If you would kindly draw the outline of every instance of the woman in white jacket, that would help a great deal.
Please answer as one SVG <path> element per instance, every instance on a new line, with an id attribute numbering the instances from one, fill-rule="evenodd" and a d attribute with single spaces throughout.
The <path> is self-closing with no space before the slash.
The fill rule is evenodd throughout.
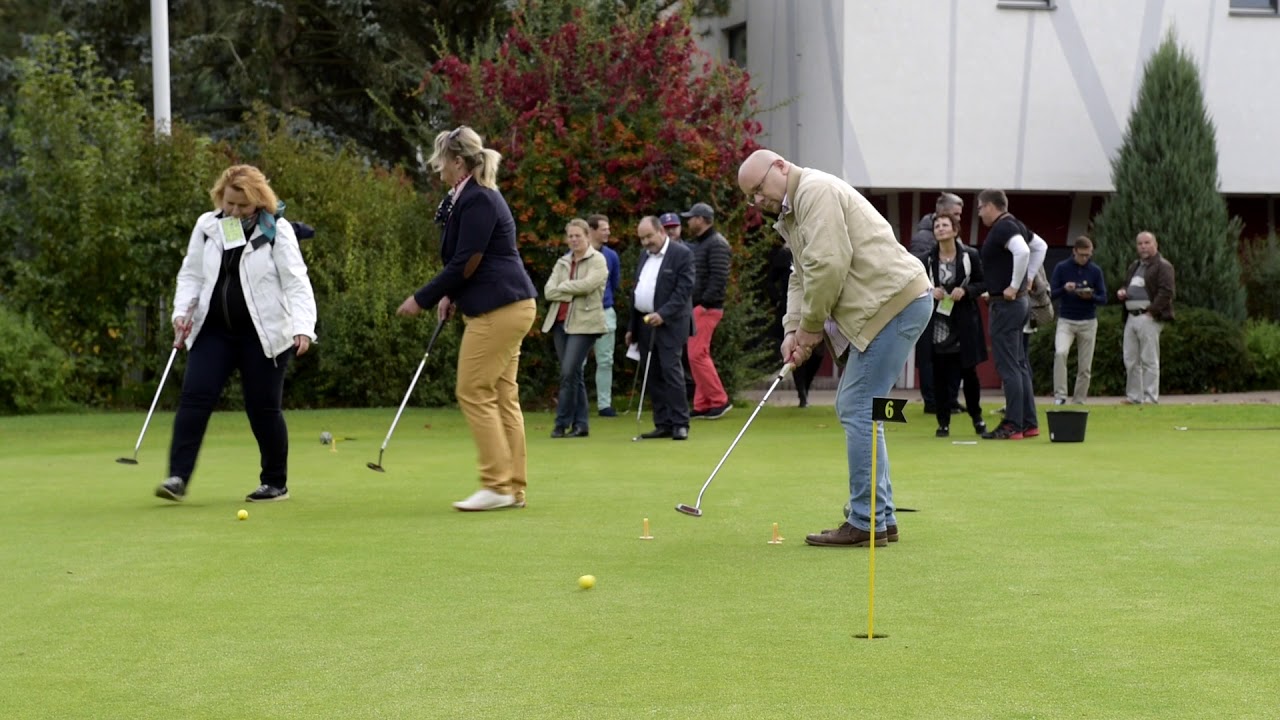
<path id="1" fill-rule="evenodd" d="M 261 454 L 260 486 L 245 498 L 250 502 L 288 500 L 287 476 L 288 434 L 282 411 L 283 379 L 292 356 L 304 354 L 315 339 L 316 308 L 312 288 L 293 228 L 282 216 L 283 207 L 260 170 L 250 165 L 235 165 L 224 171 L 209 193 L 217 210 L 205 213 L 197 220 L 177 280 L 173 316 L 175 347 L 185 345 L 189 353 L 170 451 L 169 478 L 156 489 L 156 497 L 177 501 L 184 499 L 211 414 L 233 369 L 240 371 L 245 410 Z"/>

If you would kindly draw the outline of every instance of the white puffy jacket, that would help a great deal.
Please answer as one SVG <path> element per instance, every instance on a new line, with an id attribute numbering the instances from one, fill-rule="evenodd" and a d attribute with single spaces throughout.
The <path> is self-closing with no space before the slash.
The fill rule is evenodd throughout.
<path id="1" fill-rule="evenodd" d="M 257 226 L 248 241 L 238 266 L 247 307 L 266 357 L 273 358 L 293 347 L 295 335 L 304 335 L 315 341 L 316 306 L 306 267 L 292 224 L 282 219 L 276 225 L 275 242 L 262 242 L 256 249 L 252 240 L 263 235 Z M 178 277 L 174 301 L 173 320 L 186 315 L 195 304 L 192 328 L 186 340 L 187 349 L 191 348 L 207 317 L 213 292 L 220 270 L 224 249 L 224 241 L 216 211 L 204 214 L 196 221 Z"/>

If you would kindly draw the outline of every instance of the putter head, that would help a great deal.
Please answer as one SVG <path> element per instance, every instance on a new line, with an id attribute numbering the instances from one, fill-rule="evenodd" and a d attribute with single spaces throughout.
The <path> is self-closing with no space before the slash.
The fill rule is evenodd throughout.
<path id="1" fill-rule="evenodd" d="M 381 465 L 373 462 L 367 463 L 367 467 L 372 470 L 379 472 L 386 472 Z"/>
<path id="2" fill-rule="evenodd" d="M 678 512 L 695 517 L 702 517 L 702 512 L 699 508 L 687 505 L 682 503 L 675 506 L 675 508 Z"/>
<path id="3" fill-rule="evenodd" d="M 134 458 L 120 457 L 116 459 L 117 463 L 129 465 L 137 465 L 138 461 Z"/>

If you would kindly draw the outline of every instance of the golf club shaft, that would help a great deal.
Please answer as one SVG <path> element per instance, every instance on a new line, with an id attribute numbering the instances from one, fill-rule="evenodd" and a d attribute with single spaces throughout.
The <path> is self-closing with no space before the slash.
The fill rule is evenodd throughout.
<path id="1" fill-rule="evenodd" d="M 637 434 L 639 434 L 640 424 L 643 408 L 643 401 L 647 388 L 647 384 L 653 353 L 654 344 L 656 337 L 656 331 L 651 328 L 650 333 L 650 339 L 646 356 L 643 383 L 642 381 L 636 419 L 637 425 Z"/>
<path id="2" fill-rule="evenodd" d="M 430 339 L 425 353 L 418 366 L 404 397 L 401 402 L 388 432 L 380 448 L 379 465 L 381 464 L 381 457 L 389 442 L 406 405 L 431 353 L 431 352 L 446 320 L 442 318 L 438 320 L 437 325 Z"/>
<path id="3" fill-rule="evenodd" d="M 153 414 L 177 353 L 179 347 L 175 346 L 172 350 L 165 367 L 163 374 L 143 425 L 142 429 L 135 445 L 134 455 L 135 459 L 137 455 Z"/>
<path id="4" fill-rule="evenodd" d="M 701 489 L 694 507 L 699 510 L 703 496 L 716 475 L 735 448 L 778 385 L 792 369 L 792 364 L 786 364 L 779 372 L 773 382 L 759 402 L 757 406 L 724 455 L 713 470 Z"/>

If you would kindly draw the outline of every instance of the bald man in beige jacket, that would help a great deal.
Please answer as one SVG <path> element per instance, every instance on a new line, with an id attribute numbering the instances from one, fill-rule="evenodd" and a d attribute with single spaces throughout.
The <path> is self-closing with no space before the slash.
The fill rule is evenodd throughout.
<path id="1" fill-rule="evenodd" d="M 838 528 L 808 535 L 809 545 L 847 547 L 883 546 L 899 539 L 884 434 L 876 433 L 877 507 L 871 508 L 872 398 L 888 394 L 933 311 L 930 283 L 922 265 L 896 238 L 890 225 L 863 196 L 841 179 L 818 170 L 796 166 L 770 150 L 758 150 L 739 169 L 738 182 L 750 202 L 777 219 L 773 227 L 791 246 L 794 259 L 783 326 L 786 333 L 780 349 L 785 363 L 801 364 L 819 342 L 827 342 L 845 366 L 837 393 L 836 411 L 845 430 L 849 480 L 849 501 L 845 522 Z"/>

